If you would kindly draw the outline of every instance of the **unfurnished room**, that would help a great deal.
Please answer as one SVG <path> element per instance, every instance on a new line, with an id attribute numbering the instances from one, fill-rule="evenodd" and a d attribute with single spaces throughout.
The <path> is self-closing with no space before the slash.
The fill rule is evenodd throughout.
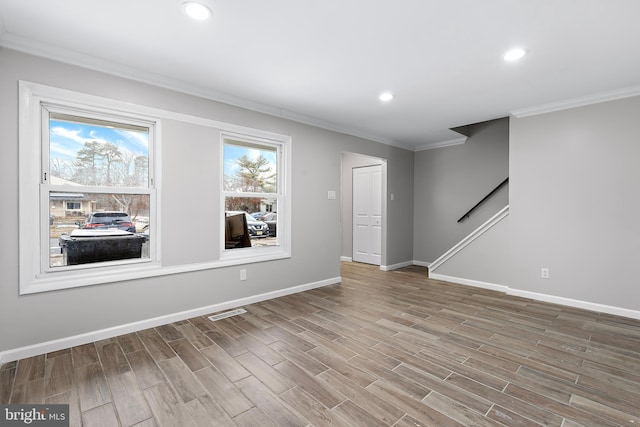
<path id="1" fill-rule="evenodd" d="M 401 2 L 256 0 L 0 0 L 0 199 L 2 203 L 0 274 L 0 425 L 137 427 L 168 426 L 640 426 L 640 284 L 636 269 L 640 261 L 640 136 L 640 2 L 633 0 L 410 0 Z"/>

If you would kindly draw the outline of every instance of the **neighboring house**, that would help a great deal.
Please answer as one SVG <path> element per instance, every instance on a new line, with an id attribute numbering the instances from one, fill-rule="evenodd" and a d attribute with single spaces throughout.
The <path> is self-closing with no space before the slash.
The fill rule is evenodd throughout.
<path id="1" fill-rule="evenodd" d="M 57 218 L 75 217 L 84 216 L 96 209 L 94 203 L 88 195 L 81 193 L 50 193 L 50 214 Z M 79 184 L 55 176 L 51 176 L 51 181 L 57 185 L 64 185 L 79 186 Z"/>
<path id="2" fill-rule="evenodd" d="M 277 200 L 274 200 L 262 199 L 260 203 L 260 212 L 277 212 Z"/>
<path id="3" fill-rule="evenodd" d="M 75 217 L 84 216 L 93 211 L 93 203 L 87 195 L 80 193 L 50 193 L 50 213 L 57 218 Z"/>

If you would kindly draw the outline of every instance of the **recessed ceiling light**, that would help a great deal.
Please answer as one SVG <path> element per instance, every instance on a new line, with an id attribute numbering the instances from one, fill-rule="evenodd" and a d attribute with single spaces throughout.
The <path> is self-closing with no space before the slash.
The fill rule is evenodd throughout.
<path id="1" fill-rule="evenodd" d="M 394 98 L 394 94 L 393 94 L 389 92 L 383 92 L 379 97 L 380 100 L 384 102 L 386 102 L 390 101 Z"/>
<path id="2" fill-rule="evenodd" d="M 527 52 L 523 49 L 519 48 L 515 48 L 508 51 L 504 54 L 503 59 L 510 62 L 515 61 L 522 58 L 522 57 L 526 55 Z"/>
<path id="3" fill-rule="evenodd" d="M 208 19 L 212 14 L 211 10 L 206 6 L 204 4 L 192 1 L 188 1 L 183 4 L 183 9 L 187 15 L 193 19 L 202 21 Z"/>

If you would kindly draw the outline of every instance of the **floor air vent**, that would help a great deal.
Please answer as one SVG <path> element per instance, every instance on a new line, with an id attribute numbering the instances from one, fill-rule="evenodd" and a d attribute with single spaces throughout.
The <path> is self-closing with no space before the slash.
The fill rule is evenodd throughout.
<path id="1" fill-rule="evenodd" d="M 214 315 L 207 317 L 212 321 L 216 321 L 230 317 L 242 314 L 248 312 L 244 309 L 240 308 L 224 312 Z"/>

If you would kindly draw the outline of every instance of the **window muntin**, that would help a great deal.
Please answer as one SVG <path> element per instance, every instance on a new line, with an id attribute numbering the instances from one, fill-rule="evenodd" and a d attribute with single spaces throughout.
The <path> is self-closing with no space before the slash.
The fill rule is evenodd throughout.
<path id="1" fill-rule="evenodd" d="M 245 211 L 250 245 L 246 243 L 235 244 L 225 240 L 225 251 L 250 247 L 254 248 L 275 247 L 280 246 L 282 234 L 275 233 L 277 226 L 276 222 L 268 224 L 258 218 L 269 212 L 278 212 L 278 206 L 284 204 L 282 187 L 283 175 L 281 167 L 283 147 L 282 143 L 223 134 L 223 196 L 224 216 Z"/>
<path id="2" fill-rule="evenodd" d="M 145 261 L 151 259 L 149 227 L 138 240 L 129 237 L 137 232 L 134 219 L 138 216 L 151 217 L 152 213 L 150 143 L 153 133 L 153 124 L 130 119 L 103 115 L 92 111 L 69 111 L 64 107 L 43 104 L 42 109 L 43 124 L 42 139 L 43 149 L 41 194 L 48 199 L 48 206 L 42 203 L 41 214 L 49 217 L 49 230 L 43 230 L 41 241 L 41 263 L 43 272 L 111 265 L 116 259 L 127 263 Z M 92 223 L 95 217 L 111 211 L 116 215 L 123 215 L 122 219 Z M 94 252 L 82 258 L 72 258 L 73 251 Z M 139 250 L 123 251 L 131 248 L 135 242 Z M 145 250 L 141 249 L 138 244 L 144 239 Z M 122 242 L 129 238 L 129 247 Z"/>

